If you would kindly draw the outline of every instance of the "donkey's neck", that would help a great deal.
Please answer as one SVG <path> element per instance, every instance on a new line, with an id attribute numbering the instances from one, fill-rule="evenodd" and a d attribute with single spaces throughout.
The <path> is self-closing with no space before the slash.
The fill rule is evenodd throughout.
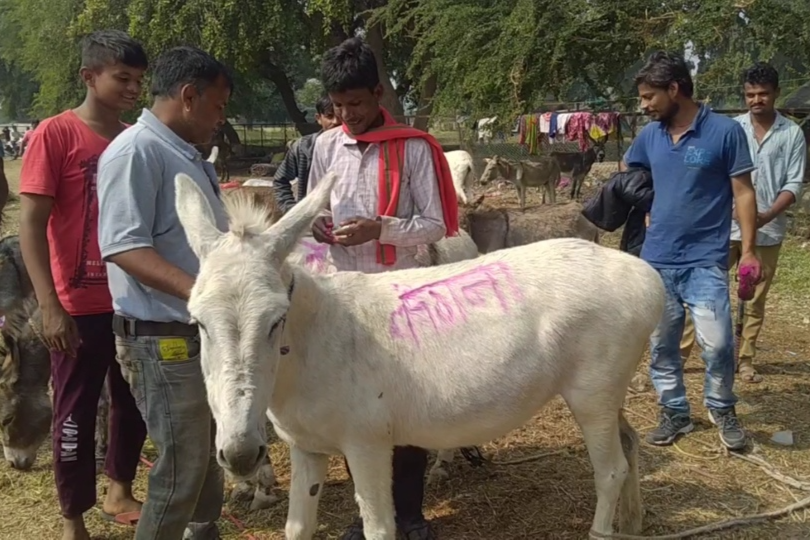
<path id="1" fill-rule="evenodd" d="M 274 384 L 271 394 L 271 407 L 283 403 L 294 389 L 299 375 L 299 370 L 305 357 L 310 333 L 319 310 L 323 309 L 330 296 L 329 292 L 331 288 L 330 279 L 313 275 L 305 269 L 286 263 L 282 272 L 290 292 L 290 304 L 281 340 L 282 353 L 278 364 L 275 368 Z"/>

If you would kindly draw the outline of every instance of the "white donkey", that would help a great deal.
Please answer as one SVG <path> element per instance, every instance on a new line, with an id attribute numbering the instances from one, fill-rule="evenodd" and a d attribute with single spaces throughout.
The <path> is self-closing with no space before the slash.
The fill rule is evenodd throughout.
<path id="1" fill-rule="evenodd" d="M 217 424 L 216 445 L 219 464 L 236 476 L 251 476 L 266 460 L 265 412 L 279 437 L 290 445 L 292 476 L 285 533 L 288 540 L 310 540 L 317 527 L 317 508 L 331 455 L 344 454 L 351 469 L 367 540 L 395 540 L 391 458 L 395 444 L 437 449 L 470 446 L 495 439 L 524 424 L 556 394 L 564 397 L 583 433 L 594 470 L 597 501 L 591 536 L 611 535 L 618 504 L 620 532 L 639 533 L 642 517 L 637 459 L 637 436 L 622 415 L 622 405 L 630 380 L 664 308 L 664 286 L 654 269 L 638 258 L 579 239 L 555 239 L 499 251 L 466 261 L 428 268 L 373 274 L 349 272 L 318 276 L 284 261 L 327 204 L 336 176 L 330 172 L 309 195 L 274 225 L 268 224 L 265 210 L 237 197 L 228 201 L 230 231 L 218 231 L 208 201 L 188 176 L 176 177 L 176 206 L 191 246 L 200 259 L 200 271 L 191 293 L 189 310 L 201 331 L 203 370 L 211 409 Z"/>

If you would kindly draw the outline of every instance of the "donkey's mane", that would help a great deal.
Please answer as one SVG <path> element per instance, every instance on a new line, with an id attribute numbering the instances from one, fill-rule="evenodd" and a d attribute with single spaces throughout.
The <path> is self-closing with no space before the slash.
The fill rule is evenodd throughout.
<path id="1" fill-rule="evenodd" d="M 260 203 L 252 192 L 244 191 L 240 189 L 228 194 L 223 200 L 224 206 L 229 219 L 229 231 L 239 239 L 261 234 L 266 231 L 272 223 L 270 213 L 266 205 Z"/>

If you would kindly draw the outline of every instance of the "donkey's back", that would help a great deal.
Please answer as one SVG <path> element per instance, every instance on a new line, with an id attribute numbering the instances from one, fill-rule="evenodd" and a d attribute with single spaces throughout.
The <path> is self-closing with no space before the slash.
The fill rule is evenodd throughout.
<path id="1" fill-rule="evenodd" d="M 664 306 L 664 287 L 657 273 L 645 262 L 626 254 L 579 239 L 556 239 L 499 251 L 471 260 L 429 268 L 374 275 L 338 274 L 331 278 L 342 299 L 333 305 L 322 304 L 310 328 L 330 327 L 329 342 L 313 334 L 307 349 L 314 356 L 351 359 L 320 366 L 316 377 L 331 381 L 323 403 L 343 403 L 347 411 L 321 411 L 333 419 L 338 430 L 343 412 L 368 410 L 367 395 L 382 396 L 373 406 L 391 426 L 397 443 L 440 449 L 471 445 L 492 439 L 524 423 L 555 394 L 570 398 L 577 392 L 618 407 Z M 334 329 L 335 320 L 341 320 L 342 330 Z"/>

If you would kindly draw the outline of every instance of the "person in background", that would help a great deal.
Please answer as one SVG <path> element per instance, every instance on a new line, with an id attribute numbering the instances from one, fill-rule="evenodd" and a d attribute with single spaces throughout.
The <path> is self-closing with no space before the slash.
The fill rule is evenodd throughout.
<path id="1" fill-rule="evenodd" d="M 352 38 L 325 53 L 322 65 L 321 78 L 343 127 L 326 131 L 315 140 L 308 190 L 312 190 L 328 171 L 335 172 L 339 178 L 332 192 L 329 215 L 316 219 L 312 231 L 316 241 L 329 244 L 329 258 L 337 271 L 358 271 L 372 273 L 419 267 L 416 256 L 418 246 L 436 242 L 446 235 L 455 235 L 458 230 L 458 205 L 449 168 L 440 145 L 427 133 L 396 123 L 380 103 L 383 92 L 374 55 L 369 46 L 359 38 Z M 406 540 L 429 540 L 436 538 L 422 511 L 427 450 L 410 446 L 393 448 L 393 496 L 398 530 Z M 358 519 L 343 536 L 343 540 L 363 540 L 363 520 Z"/>
<path id="2" fill-rule="evenodd" d="M 150 472 L 147 496 L 134 540 L 218 540 L 220 536 L 216 522 L 221 515 L 224 495 L 223 473 L 217 462 L 214 444 L 215 430 L 201 370 L 199 328 L 192 323 L 186 305 L 200 262 L 191 250 L 176 212 L 174 177 L 181 172 L 192 178 L 206 195 L 222 230 L 228 229 L 214 165 L 204 160 L 194 145 L 207 144 L 225 121 L 225 109 L 233 88 L 228 70 L 208 53 L 193 47 L 176 47 L 165 52 L 155 61 L 151 76 L 154 101 L 150 111 L 145 109 L 135 124 L 120 135 L 101 157 L 98 184 L 100 207 L 98 223 L 102 258 L 106 261 L 115 314 L 112 321 L 120 366 L 136 398 L 158 456 Z"/>
<path id="3" fill-rule="evenodd" d="M 0 226 L 2 224 L 4 216 L 3 211 L 8 201 L 9 195 L 9 189 L 8 180 L 5 173 L 4 160 L 4 153 L 3 144 L 0 142 Z"/>
<path id="4" fill-rule="evenodd" d="M 733 203 L 736 209 L 741 231 L 740 267 L 758 274 L 760 264 L 755 251 L 757 213 L 756 198 L 750 175 L 754 168 L 749 152 L 746 134 L 740 124 L 697 103 L 693 97 L 693 83 L 689 68 L 681 55 L 661 51 L 653 54 L 635 78 L 643 111 L 653 119 L 639 134 L 625 154 L 621 168 L 640 167 L 651 171 L 654 195 L 641 257 L 659 271 L 666 289 L 667 301 L 662 319 L 651 337 L 651 376 L 661 406 L 659 426 L 646 435 L 647 442 L 654 445 L 670 445 L 681 434 L 689 433 L 693 428 L 684 382 L 679 343 L 683 332 L 686 306 L 696 325 L 706 367 L 704 400 L 711 422 L 718 426 L 721 442 L 731 450 L 743 449 L 747 437 L 737 417 L 735 407 L 737 399 L 733 391 L 735 371 L 728 277 L 729 241 Z"/>
<path id="5" fill-rule="evenodd" d="M 340 121 L 336 118 L 331 101 L 328 96 L 323 96 L 316 104 L 315 120 L 321 126 L 321 130 L 315 133 L 303 136 L 295 142 L 286 154 L 273 179 L 273 185 L 277 203 L 282 213 L 286 213 L 296 204 L 297 200 L 301 200 L 307 192 L 307 185 L 314 144 L 316 139 L 325 131 L 340 125 Z M 293 195 L 291 181 L 298 179 L 297 197 Z"/>
<path id="6" fill-rule="evenodd" d="M 25 149 L 30 141 L 31 134 L 32 134 L 39 124 L 39 120 L 35 119 L 32 122 L 30 127 L 26 131 L 21 141 L 20 146 L 20 156 L 24 155 Z"/>
<path id="7" fill-rule="evenodd" d="M 786 210 L 797 201 L 801 194 L 807 159 L 807 144 L 800 126 L 776 111 L 775 105 L 780 93 L 778 71 L 767 63 L 757 63 L 744 73 L 744 96 L 749 112 L 735 118 L 745 131 L 752 159 L 756 167 L 752 175 L 757 197 L 757 217 L 756 252 L 761 261 L 763 278 L 756 288 L 753 299 L 745 303 L 742 336 L 737 368 L 741 381 L 759 384 L 763 379 L 753 366 L 756 349 L 756 342 L 764 322 L 766 298 L 777 269 L 778 258 L 787 227 Z M 732 223 L 729 266 L 733 267 L 739 260 L 742 247 L 740 227 L 735 213 Z M 694 343 L 694 326 L 688 317 L 680 349 L 682 358 L 688 358 Z"/>
<path id="8" fill-rule="evenodd" d="M 83 517 L 96 503 L 95 425 L 99 400 L 106 376 L 110 393 L 109 444 L 106 459 L 106 473 L 110 480 L 101 515 L 114 522 L 130 525 L 137 521 L 142 504 L 133 497 L 132 486 L 146 432 L 134 399 L 115 361 L 116 351 L 112 328 L 113 307 L 98 243 L 96 181 L 98 157 L 125 128 L 119 116 L 134 107 L 148 62 L 142 45 L 122 32 L 107 30 L 91 33 L 82 42 L 80 75 L 87 88 L 85 100 L 80 106 L 45 120 L 31 135 L 21 172 L 20 245 L 42 314 L 42 335 L 51 352 L 51 369 L 53 385 L 53 464 L 60 505 L 64 518 L 62 540 L 89 540 Z"/>
<path id="9" fill-rule="evenodd" d="M 20 147 L 22 136 L 19 132 L 16 125 L 11 125 L 11 128 L 9 136 L 9 143 L 13 152 L 13 159 L 17 160 L 16 159 L 20 157 L 21 153 Z"/>

